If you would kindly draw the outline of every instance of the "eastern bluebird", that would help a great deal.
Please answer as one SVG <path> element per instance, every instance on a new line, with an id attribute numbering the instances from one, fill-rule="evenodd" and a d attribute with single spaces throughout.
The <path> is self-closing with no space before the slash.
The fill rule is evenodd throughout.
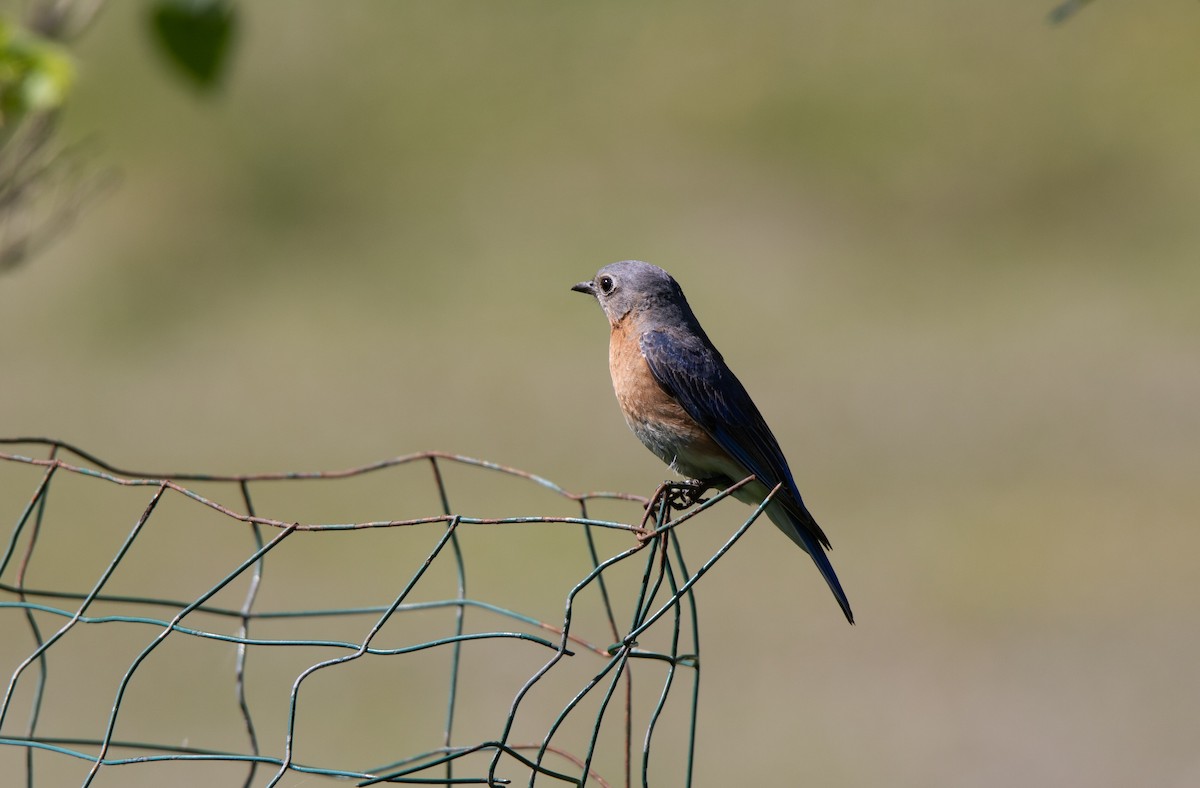
<path id="1" fill-rule="evenodd" d="M 727 365 L 698 322 L 678 284 L 666 271 L 644 262 L 629 260 L 602 267 L 593 280 L 578 283 L 571 289 L 595 296 L 610 322 L 609 366 L 615 392 L 628 426 L 646 447 L 679 474 L 698 480 L 702 487 L 722 489 L 753 474 L 757 480 L 733 493 L 737 499 L 757 506 L 778 483 L 783 485 L 766 510 L 770 519 L 811 557 L 852 625 L 851 607 L 825 551 L 829 541 L 804 504 L 779 445 L 748 393 Z"/>

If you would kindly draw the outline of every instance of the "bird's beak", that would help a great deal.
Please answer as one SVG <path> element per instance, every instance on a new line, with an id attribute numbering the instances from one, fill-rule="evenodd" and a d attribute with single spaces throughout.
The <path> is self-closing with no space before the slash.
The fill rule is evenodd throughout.
<path id="1" fill-rule="evenodd" d="M 587 294 L 594 297 L 596 295 L 594 282 L 590 281 L 584 281 L 572 286 L 571 290 Z"/>

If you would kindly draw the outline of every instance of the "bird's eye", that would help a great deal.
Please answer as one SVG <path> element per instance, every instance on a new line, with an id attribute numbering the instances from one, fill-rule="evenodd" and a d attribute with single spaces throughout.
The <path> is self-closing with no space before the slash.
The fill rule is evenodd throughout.
<path id="1" fill-rule="evenodd" d="M 614 283 L 612 278 L 608 276 L 604 276 L 599 278 L 599 285 L 602 292 L 607 295 L 607 294 L 611 293 L 614 287 Z"/>

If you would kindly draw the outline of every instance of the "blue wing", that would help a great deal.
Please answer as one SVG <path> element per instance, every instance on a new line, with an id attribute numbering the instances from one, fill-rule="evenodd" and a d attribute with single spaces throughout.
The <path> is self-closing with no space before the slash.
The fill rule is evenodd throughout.
<path id="1" fill-rule="evenodd" d="M 769 488 L 781 482 L 785 485 L 778 498 L 819 544 L 829 548 L 828 539 L 805 507 L 777 441 L 744 387 L 727 366 L 716 349 L 696 336 L 687 336 L 668 330 L 649 331 L 641 337 L 641 349 L 656 380 L 714 439 L 718 444 Z"/>
<path id="2" fill-rule="evenodd" d="M 828 539 L 805 506 L 777 441 L 744 387 L 724 362 L 720 354 L 701 331 L 677 331 L 669 328 L 646 332 L 640 339 L 641 350 L 655 379 L 720 446 L 769 488 L 784 483 L 777 498 L 789 515 L 805 547 L 851 622 L 853 618 L 845 595 L 823 548 L 831 547 Z"/>

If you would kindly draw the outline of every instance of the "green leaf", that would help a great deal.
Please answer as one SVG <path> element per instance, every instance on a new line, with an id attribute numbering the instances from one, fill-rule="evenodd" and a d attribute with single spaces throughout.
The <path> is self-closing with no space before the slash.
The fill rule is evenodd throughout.
<path id="1" fill-rule="evenodd" d="M 151 6 L 150 22 L 153 35 L 168 59 L 201 90 L 211 90 L 217 86 L 224 72 L 236 26 L 236 17 L 232 5 L 222 0 L 158 0 Z"/>
<path id="2" fill-rule="evenodd" d="M 1061 24 L 1073 16 L 1092 0 L 1065 0 L 1051 10 L 1048 19 L 1051 24 Z"/>
<path id="3" fill-rule="evenodd" d="M 0 19 L 0 128 L 28 113 L 54 110 L 62 105 L 73 84 L 75 76 L 74 64 L 66 50 L 54 43 L 13 25 L 6 20 Z"/>

